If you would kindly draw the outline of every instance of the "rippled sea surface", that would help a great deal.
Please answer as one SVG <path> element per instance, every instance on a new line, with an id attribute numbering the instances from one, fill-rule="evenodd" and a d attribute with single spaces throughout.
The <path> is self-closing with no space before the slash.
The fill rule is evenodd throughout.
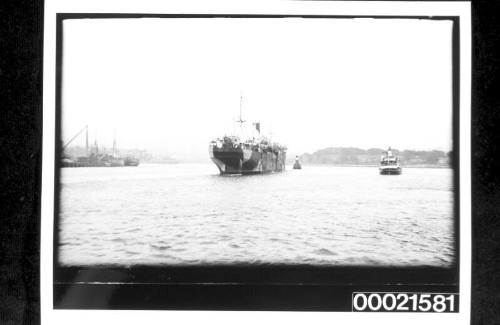
<path id="1" fill-rule="evenodd" d="M 219 176 L 216 167 L 211 164 L 143 164 L 137 167 L 113 168 L 63 168 L 61 174 L 60 246 L 60 262 L 64 265 L 81 265 L 190 264 L 273 263 L 327 265 L 421 265 L 448 266 L 454 261 L 452 169 L 404 168 L 401 176 L 381 176 L 376 167 L 352 167 L 306 166 L 301 170 L 289 169 L 283 173 L 249 176 Z"/>

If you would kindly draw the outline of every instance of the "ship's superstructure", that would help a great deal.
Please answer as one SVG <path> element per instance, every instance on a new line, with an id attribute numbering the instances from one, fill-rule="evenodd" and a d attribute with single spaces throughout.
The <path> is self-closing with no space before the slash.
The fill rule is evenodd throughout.
<path id="1" fill-rule="evenodd" d="M 220 174 L 253 174 L 285 171 L 286 150 L 285 146 L 274 142 L 260 134 L 260 123 L 253 123 L 255 136 L 244 139 L 242 135 L 228 135 L 211 141 L 209 145 L 209 153 L 211 159 L 219 169 Z M 241 113 L 242 99 L 240 96 L 240 116 L 238 121 L 241 131 L 244 121 Z"/>

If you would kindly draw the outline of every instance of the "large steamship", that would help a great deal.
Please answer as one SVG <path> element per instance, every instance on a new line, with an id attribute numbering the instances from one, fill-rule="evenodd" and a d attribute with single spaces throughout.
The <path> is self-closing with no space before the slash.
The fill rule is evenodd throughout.
<path id="1" fill-rule="evenodd" d="M 255 136 L 244 139 L 242 135 L 227 135 L 221 138 L 217 138 L 209 143 L 209 153 L 211 159 L 219 169 L 221 175 L 228 174 L 255 174 L 285 171 L 286 150 L 285 146 L 274 142 L 260 134 L 260 123 L 253 123 Z M 241 131 L 244 121 L 241 113 L 242 99 L 240 96 L 240 116 L 238 121 Z"/>

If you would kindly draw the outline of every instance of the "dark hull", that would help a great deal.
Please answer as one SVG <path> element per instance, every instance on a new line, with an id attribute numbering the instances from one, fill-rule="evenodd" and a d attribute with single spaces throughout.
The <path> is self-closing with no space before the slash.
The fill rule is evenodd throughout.
<path id="1" fill-rule="evenodd" d="M 124 162 L 124 166 L 138 166 L 139 164 L 139 160 L 137 159 L 129 158 L 125 158 Z"/>
<path id="2" fill-rule="evenodd" d="M 117 158 L 113 159 L 101 159 L 93 157 L 80 157 L 75 160 L 66 159 L 61 162 L 61 167 L 117 167 L 132 166 L 136 166 L 140 163 L 138 160 L 127 161 L 127 160 Z"/>
<path id="3" fill-rule="evenodd" d="M 218 167 L 220 174 L 256 174 L 263 173 L 280 172 L 285 170 L 285 165 L 286 151 L 260 151 L 256 149 L 224 148 L 210 147 L 210 157 L 217 167 Z"/>
<path id="4" fill-rule="evenodd" d="M 400 168 L 393 168 L 389 169 L 388 168 L 384 169 L 379 169 L 380 175 L 400 175 L 402 173 L 402 169 Z"/>
<path id="5" fill-rule="evenodd" d="M 118 167 L 118 165 L 113 165 L 107 162 L 99 161 L 64 161 L 61 163 L 61 167 Z"/>

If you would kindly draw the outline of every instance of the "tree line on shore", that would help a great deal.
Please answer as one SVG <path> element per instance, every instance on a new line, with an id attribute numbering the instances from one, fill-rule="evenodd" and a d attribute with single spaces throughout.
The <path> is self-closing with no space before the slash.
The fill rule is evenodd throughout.
<path id="1" fill-rule="evenodd" d="M 365 149 L 350 147 L 332 147 L 319 150 L 312 153 L 305 153 L 299 156 L 301 162 L 305 164 L 321 164 L 344 165 L 378 165 L 382 155 L 385 155 L 386 149 L 375 148 Z M 451 166 L 452 160 L 452 151 L 448 152 L 437 150 L 426 151 L 422 150 L 404 150 L 392 149 L 393 155 L 398 156 L 402 165 L 440 166 L 444 167 Z"/>

